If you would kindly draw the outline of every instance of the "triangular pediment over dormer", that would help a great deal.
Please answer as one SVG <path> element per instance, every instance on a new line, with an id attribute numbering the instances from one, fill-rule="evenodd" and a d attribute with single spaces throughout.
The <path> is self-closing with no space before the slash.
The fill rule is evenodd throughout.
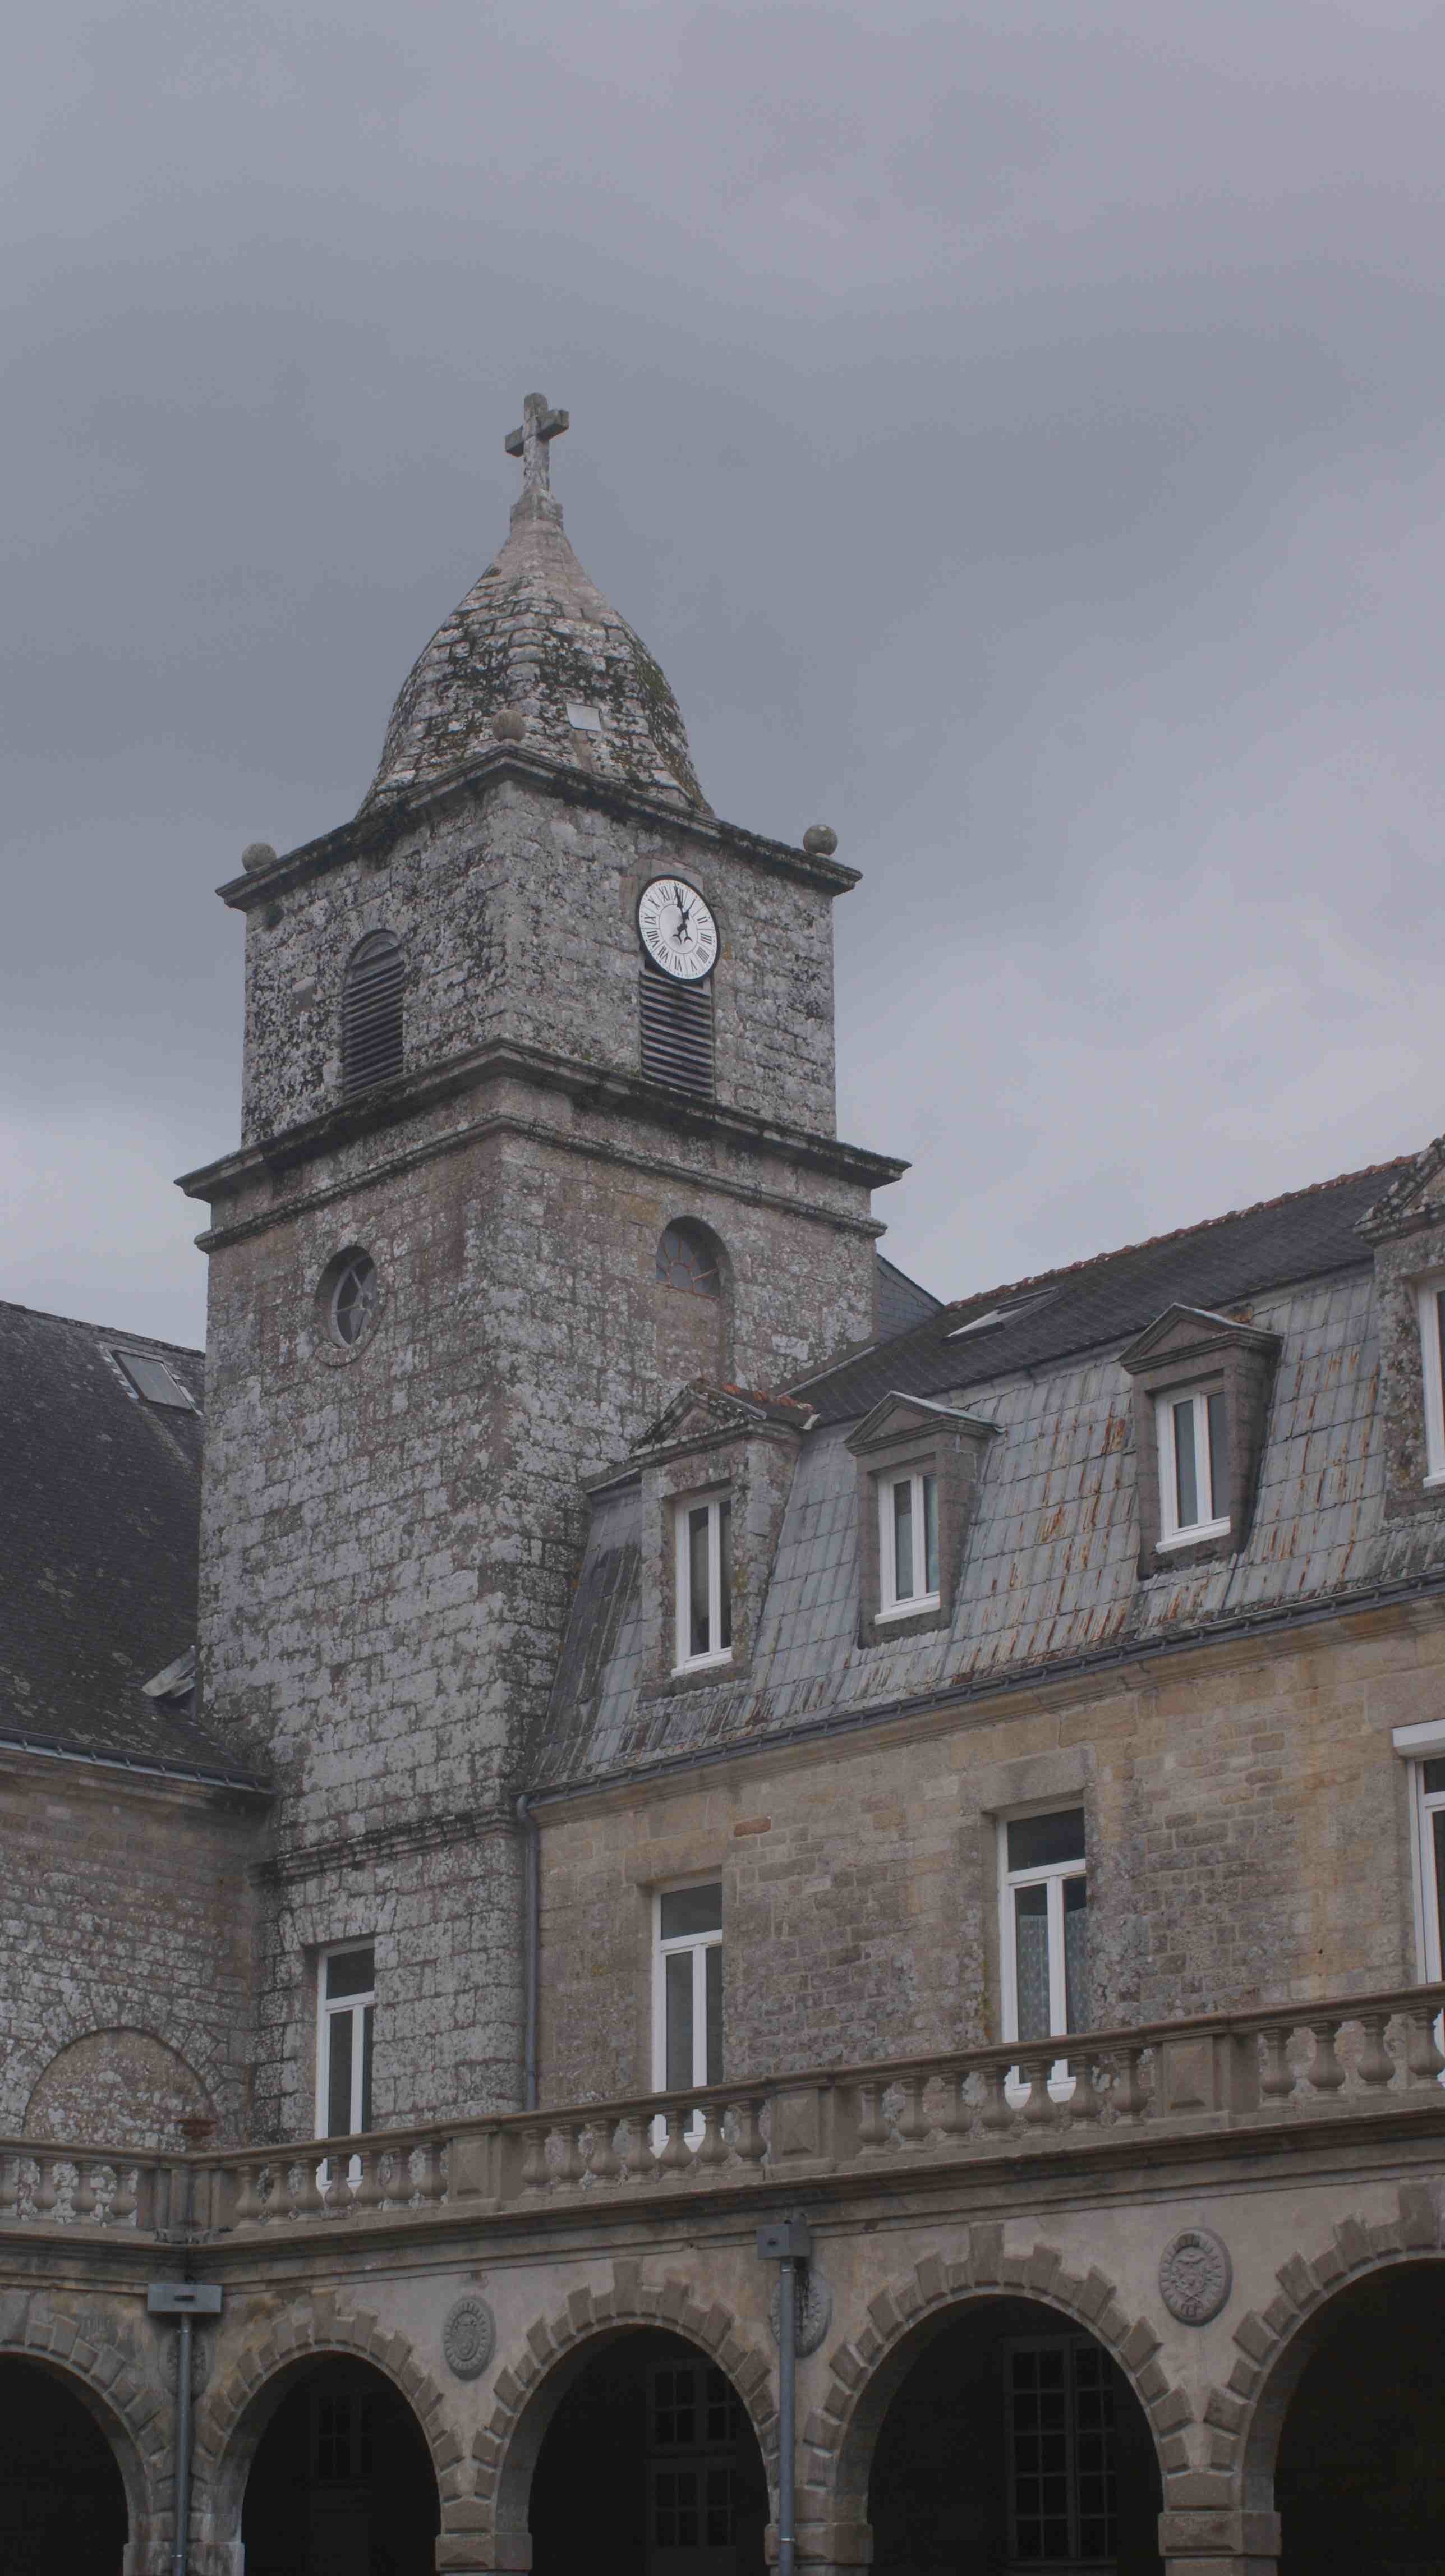
<path id="1" fill-rule="evenodd" d="M 845 1446 L 857 1456 L 916 1437 L 936 1437 L 943 1431 L 961 1437 L 993 1437 L 999 1427 L 987 1418 L 947 1404 L 894 1391 L 878 1402 L 847 1437 Z"/>
<path id="2" fill-rule="evenodd" d="M 1411 1162 L 1382 1197 L 1359 1219 L 1356 1231 L 1370 1244 L 1385 1242 L 1429 1228 L 1445 1225 L 1445 1135 L 1432 1141 Z"/>
<path id="3" fill-rule="evenodd" d="M 810 1408 L 799 1401 L 696 1379 L 685 1386 L 632 1446 L 632 1458 L 649 1460 L 686 1448 L 739 1438 L 782 1433 L 803 1434 L 815 1418 Z"/>
<path id="4" fill-rule="evenodd" d="M 1278 1337 L 1229 1315 L 1176 1303 L 1167 1308 L 1119 1354 L 1120 1365 L 1132 1376 L 1178 1361 L 1191 1363 L 1229 1349 L 1271 1353 L 1278 1349 Z"/>

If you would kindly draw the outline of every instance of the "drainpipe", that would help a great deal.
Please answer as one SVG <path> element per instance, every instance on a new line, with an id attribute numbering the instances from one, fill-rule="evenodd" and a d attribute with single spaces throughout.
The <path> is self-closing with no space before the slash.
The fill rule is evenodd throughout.
<path id="1" fill-rule="evenodd" d="M 531 2110 L 538 2108 L 538 2004 L 540 1957 L 540 1905 L 539 1828 L 531 1796 L 523 1792 L 516 1800 L 516 1815 L 524 1836 L 524 2109 Z"/>
<path id="2" fill-rule="evenodd" d="M 756 2246 L 759 2258 L 779 2261 L 779 2451 L 778 2576 L 796 2576 L 796 2348 L 798 2267 L 807 2263 L 813 2247 L 809 2221 L 800 2210 L 780 2221 L 757 2229 Z"/>
<path id="3" fill-rule="evenodd" d="M 219 2284 L 165 2281 L 149 2284 L 146 2303 L 150 2314 L 176 2317 L 179 2327 L 177 2357 L 174 2476 L 174 2540 L 171 2558 L 171 2576 L 187 2576 L 192 2446 L 192 2332 L 194 2315 L 219 2315 L 223 2295 Z"/>

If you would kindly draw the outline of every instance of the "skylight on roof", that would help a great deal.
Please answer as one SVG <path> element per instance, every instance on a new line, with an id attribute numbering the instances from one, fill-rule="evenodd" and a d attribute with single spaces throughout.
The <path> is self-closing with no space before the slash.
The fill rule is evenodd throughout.
<path id="1" fill-rule="evenodd" d="M 166 1364 L 153 1356 L 125 1350 L 114 1350 L 112 1354 L 137 1395 L 152 1403 L 193 1412 L 198 1410 L 191 1396 L 177 1377 Z"/>
<path id="2" fill-rule="evenodd" d="M 1049 1288 L 986 1310 L 949 1331 L 944 1338 L 950 1340 L 957 1339 L 1008 1323 L 1049 1301 L 1056 1292 Z"/>

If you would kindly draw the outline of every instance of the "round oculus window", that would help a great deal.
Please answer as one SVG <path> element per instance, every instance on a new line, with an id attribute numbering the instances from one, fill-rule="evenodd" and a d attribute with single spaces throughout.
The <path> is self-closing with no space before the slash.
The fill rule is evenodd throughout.
<path id="1" fill-rule="evenodd" d="M 364 1336 L 375 1316 L 379 1295 L 379 1282 L 375 1264 L 365 1252 L 356 1252 L 345 1258 L 334 1279 L 329 1298 L 329 1324 L 334 1339 L 345 1348 L 353 1347 Z"/>

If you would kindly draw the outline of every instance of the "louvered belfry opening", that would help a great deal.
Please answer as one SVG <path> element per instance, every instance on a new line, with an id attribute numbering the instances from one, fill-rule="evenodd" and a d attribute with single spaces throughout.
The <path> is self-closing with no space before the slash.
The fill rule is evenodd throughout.
<path id="1" fill-rule="evenodd" d="M 399 941 L 391 931 L 376 931 L 361 940 L 347 964 L 342 1001 L 342 1090 L 346 1097 L 367 1089 L 401 1070 L 403 1059 L 403 952 Z"/>
<path id="2" fill-rule="evenodd" d="M 641 971 L 641 1060 L 643 1075 L 709 1099 L 715 1092 L 714 1024 L 711 979 L 688 986 L 665 975 L 644 954 Z"/>

